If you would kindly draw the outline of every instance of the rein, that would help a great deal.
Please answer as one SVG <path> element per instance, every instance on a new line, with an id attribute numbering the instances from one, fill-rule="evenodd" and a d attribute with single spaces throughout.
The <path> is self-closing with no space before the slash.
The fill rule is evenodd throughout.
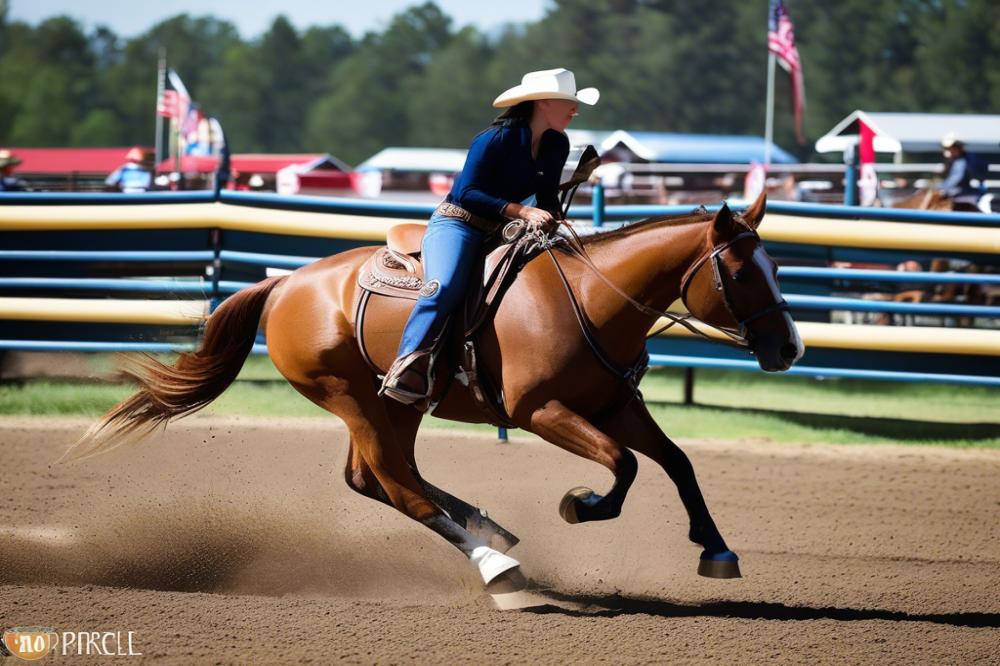
<path id="1" fill-rule="evenodd" d="M 694 262 L 686 272 L 681 283 L 681 303 L 689 310 L 688 314 L 678 315 L 665 310 L 657 310 L 639 302 L 626 293 L 607 278 L 593 262 L 579 236 L 566 220 L 558 220 L 569 231 L 573 240 L 566 243 L 574 254 L 603 282 L 631 305 L 644 314 L 658 318 L 665 318 L 670 321 L 645 337 L 649 338 L 659 334 L 675 325 L 679 324 L 694 334 L 707 339 L 714 339 L 709 335 L 689 322 L 692 317 L 687 300 L 687 291 L 697 274 L 703 266 L 710 262 L 713 270 L 713 283 L 716 290 L 722 294 L 724 305 L 739 327 L 735 330 L 730 328 L 717 326 L 706 322 L 701 323 L 726 335 L 733 344 L 745 348 L 750 346 L 746 333 L 748 323 L 774 312 L 786 311 L 790 308 L 784 299 L 742 319 L 735 313 L 721 278 L 720 257 L 722 253 L 736 243 L 746 238 L 754 238 L 759 244 L 760 238 L 756 231 L 750 230 L 741 233 L 714 248 Z M 547 250 L 555 263 L 564 282 L 567 282 L 562 270 L 551 251 Z"/>
<path id="2" fill-rule="evenodd" d="M 679 324 L 695 335 L 708 339 L 714 339 L 690 322 L 692 315 L 686 299 L 689 287 L 701 269 L 709 262 L 712 267 L 714 288 L 721 294 L 724 305 L 737 324 L 737 329 L 717 326 L 706 322 L 701 323 L 725 334 L 731 343 L 743 348 L 749 348 L 748 324 L 771 313 L 790 310 L 784 298 L 742 319 L 736 314 L 722 280 L 721 255 L 736 243 L 751 238 L 759 245 L 761 241 L 755 229 L 742 232 L 712 249 L 693 263 L 686 271 L 681 282 L 681 302 L 688 310 L 688 314 L 680 315 L 650 307 L 636 300 L 615 284 L 595 265 L 579 236 L 565 218 L 578 183 L 570 182 L 564 193 L 560 208 L 561 215 L 552 227 L 522 220 L 515 220 L 507 224 L 502 235 L 507 242 L 517 241 L 529 255 L 540 249 L 548 254 L 564 287 L 584 338 L 596 358 L 612 374 L 625 384 L 627 390 L 618 392 L 611 404 L 605 406 L 599 414 L 606 414 L 622 408 L 640 394 L 639 383 L 649 366 L 649 354 L 645 344 L 637 360 L 629 367 L 622 367 L 608 355 L 575 295 L 563 269 L 552 250 L 557 244 L 564 244 L 570 253 L 576 256 L 605 284 L 641 313 L 657 318 L 669 319 L 667 324 L 646 335 L 647 339 Z M 559 236 L 552 231 L 563 225 L 569 232 L 569 236 Z"/>
<path id="3" fill-rule="evenodd" d="M 607 354 L 575 295 L 563 270 L 551 248 L 558 242 L 563 241 L 576 256 L 609 287 L 642 313 L 659 318 L 666 318 L 670 320 L 667 324 L 647 335 L 647 339 L 679 324 L 698 336 L 713 339 L 688 321 L 692 317 L 686 301 L 687 291 L 699 271 L 707 264 L 712 264 L 714 288 L 721 293 L 725 306 L 738 325 L 737 330 L 716 326 L 706 322 L 702 323 L 724 333 L 732 343 L 748 349 L 747 327 L 749 323 L 774 312 L 787 311 L 790 307 L 783 298 L 779 301 L 741 320 L 735 313 L 722 280 L 721 254 L 736 243 L 752 237 L 759 245 L 760 239 L 756 231 L 750 230 L 738 234 L 701 257 L 687 269 L 681 283 L 681 301 L 689 310 L 688 314 L 680 315 L 652 308 L 637 301 L 608 279 L 592 261 L 579 236 L 564 218 L 556 222 L 570 230 L 571 238 L 556 236 L 547 237 L 537 245 L 548 254 L 562 282 L 585 340 L 600 363 L 626 385 L 627 390 L 619 393 L 614 401 L 603 409 L 601 413 L 610 413 L 625 406 L 640 394 L 639 383 L 648 368 L 649 355 L 645 345 L 637 360 L 630 367 L 622 367 Z"/>

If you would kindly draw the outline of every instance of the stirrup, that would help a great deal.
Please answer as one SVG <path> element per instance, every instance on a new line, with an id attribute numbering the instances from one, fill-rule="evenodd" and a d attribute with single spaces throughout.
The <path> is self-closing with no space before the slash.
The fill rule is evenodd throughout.
<path id="1" fill-rule="evenodd" d="M 430 351 L 424 350 L 418 350 L 396 359 L 386 374 L 378 393 L 380 397 L 385 395 L 403 404 L 410 405 L 429 398 L 433 385 L 431 370 L 433 363 L 433 357 Z M 423 392 L 406 382 L 402 377 L 407 373 L 416 375 L 423 380 L 425 388 Z"/>

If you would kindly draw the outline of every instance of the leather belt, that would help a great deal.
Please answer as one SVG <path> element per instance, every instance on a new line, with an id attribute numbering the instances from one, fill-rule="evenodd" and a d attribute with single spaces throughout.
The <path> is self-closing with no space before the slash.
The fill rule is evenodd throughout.
<path id="1" fill-rule="evenodd" d="M 476 229 L 485 233 L 492 234 L 498 230 L 501 224 L 476 215 L 458 205 L 446 202 L 442 202 L 435 210 L 433 214 L 449 217 L 461 219 Z"/>

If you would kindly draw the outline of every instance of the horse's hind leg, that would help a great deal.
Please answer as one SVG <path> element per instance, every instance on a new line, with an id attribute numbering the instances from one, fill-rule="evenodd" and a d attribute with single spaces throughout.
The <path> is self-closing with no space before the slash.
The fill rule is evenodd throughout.
<path id="1" fill-rule="evenodd" d="M 349 487 L 364 496 L 392 506 L 390 499 L 365 461 L 351 436 L 348 457 L 345 470 L 345 479 Z"/>
<path id="2" fill-rule="evenodd" d="M 399 511 L 430 528 L 464 553 L 478 568 L 487 585 L 508 587 L 523 583 L 518 562 L 488 546 L 484 540 L 476 537 L 439 509 L 428 496 L 411 468 L 403 449 L 398 442 L 385 405 L 377 395 L 375 385 L 366 366 L 356 354 L 344 353 L 346 346 L 329 351 L 329 365 L 337 368 L 337 374 L 313 378 L 310 387 L 295 386 L 315 402 L 342 419 L 350 431 L 352 447 L 364 462 L 389 502 Z"/>
<path id="3" fill-rule="evenodd" d="M 689 539 L 703 548 L 698 570 L 699 575 L 717 578 L 730 578 L 739 577 L 738 557 L 728 548 L 709 511 L 688 457 L 658 426 L 641 400 L 636 399 L 600 426 L 611 436 L 627 440 L 629 447 L 649 457 L 661 466 L 675 484 L 690 519 Z"/>
<path id="4" fill-rule="evenodd" d="M 613 487 L 604 497 L 587 488 L 577 488 L 568 492 L 560 504 L 560 513 L 567 522 L 575 523 L 616 518 L 620 513 L 624 500 L 637 472 L 637 463 L 635 457 L 627 448 L 558 401 L 550 401 L 531 415 L 530 430 L 544 439 L 566 450 L 604 465 L 614 474 L 615 480 Z"/>
<path id="5" fill-rule="evenodd" d="M 390 420 L 394 425 L 397 443 L 403 450 L 412 470 L 421 486 L 431 501 L 448 514 L 455 522 L 499 552 L 505 553 L 516 545 L 519 541 L 517 537 L 488 517 L 485 510 L 476 507 L 432 484 L 421 476 L 415 460 L 415 440 L 422 417 L 421 413 L 409 406 L 403 405 L 391 399 L 384 399 Z"/>

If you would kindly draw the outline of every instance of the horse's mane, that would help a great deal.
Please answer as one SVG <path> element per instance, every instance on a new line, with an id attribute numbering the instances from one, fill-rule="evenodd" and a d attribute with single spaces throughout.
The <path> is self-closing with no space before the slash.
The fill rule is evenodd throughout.
<path id="1" fill-rule="evenodd" d="M 609 230 L 586 235 L 581 237 L 583 244 L 588 245 L 623 238 L 635 233 L 654 227 L 677 227 L 706 222 L 712 220 L 715 214 L 704 209 L 700 209 L 688 213 L 650 217 L 639 221 Z M 740 214 L 734 214 L 734 220 L 742 226 L 746 226 Z"/>

